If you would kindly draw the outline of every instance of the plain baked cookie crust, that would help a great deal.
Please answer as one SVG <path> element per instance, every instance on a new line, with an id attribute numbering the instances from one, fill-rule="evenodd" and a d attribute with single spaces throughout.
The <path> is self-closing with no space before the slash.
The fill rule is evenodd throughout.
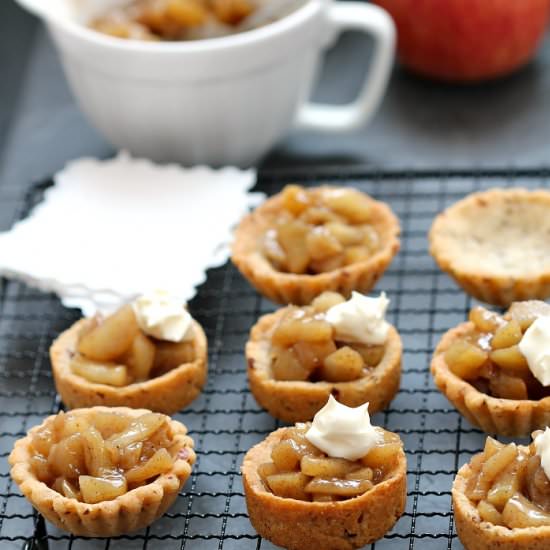
<path id="1" fill-rule="evenodd" d="M 260 535 L 278 545 L 291 550 L 350 550 L 361 547 L 377 540 L 390 530 L 404 511 L 406 500 L 406 457 L 401 449 L 396 467 L 389 477 L 361 496 L 338 502 L 309 502 L 279 497 L 266 490 L 257 471 L 259 465 L 270 461 L 271 450 L 280 440 L 286 429 L 282 428 L 272 433 L 263 441 L 248 451 L 242 464 L 243 483 L 248 511 L 251 523 Z"/>
<path id="2" fill-rule="evenodd" d="M 550 546 L 550 526 L 508 529 L 509 528 L 482 521 L 477 510 L 465 494 L 466 487 L 471 473 L 470 465 L 466 464 L 458 472 L 453 483 L 452 496 L 455 522 L 457 533 L 466 550 L 548 550 Z"/>
<path id="3" fill-rule="evenodd" d="M 531 400 L 513 400 L 493 397 L 481 392 L 469 383 L 456 375 L 452 372 L 445 361 L 444 354 L 451 344 L 473 332 L 475 328 L 474 324 L 468 321 L 461 324 L 445 333 L 435 350 L 431 365 L 431 371 L 436 385 L 440 390 L 468 421 L 482 429 L 487 433 L 496 433 L 507 436 L 527 436 L 534 430 L 543 429 L 550 424 L 550 396 L 537 401 Z"/>
<path id="4" fill-rule="evenodd" d="M 187 429 L 183 424 L 169 419 L 174 441 L 178 441 L 178 457 L 170 471 L 157 477 L 154 481 L 130 491 L 112 500 L 93 504 L 89 504 L 65 497 L 37 479 L 31 468 L 30 459 L 32 455 L 31 446 L 32 434 L 54 419 L 56 414 L 44 420 L 42 424 L 31 429 L 25 437 L 17 441 L 8 461 L 12 466 L 11 475 L 23 494 L 43 516 L 58 527 L 75 535 L 91 537 L 110 537 L 117 536 L 144 528 L 164 514 L 174 501 L 189 476 L 196 457 L 193 447 L 193 440 L 187 435 Z M 134 418 L 151 411 L 124 407 L 111 408 L 97 407 L 96 410 L 124 414 Z M 88 414 L 91 409 L 72 410 L 72 414 Z"/>
<path id="5" fill-rule="evenodd" d="M 273 313 L 262 316 L 252 328 L 245 350 L 249 383 L 253 394 L 258 403 L 276 418 L 291 423 L 311 420 L 314 416 L 326 403 L 331 394 L 341 403 L 351 407 L 356 407 L 368 401 L 371 415 L 387 407 L 399 389 L 401 374 L 402 346 L 401 338 L 394 327 L 390 325 L 384 355 L 380 363 L 365 376 L 357 380 L 337 383 L 322 381 L 311 382 L 307 381 L 281 381 L 273 379 L 271 368 L 271 332 L 286 311 L 284 307 Z"/>
<path id="6" fill-rule="evenodd" d="M 550 296 L 550 192 L 545 190 L 530 191 L 522 188 L 501 189 L 496 188 L 484 192 L 474 193 L 450 206 L 436 217 L 429 232 L 430 252 L 442 270 L 448 273 L 467 293 L 484 302 L 505 307 L 515 301 L 534 299 L 543 299 Z"/>
<path id="7" fill-rule="evenodd" d="M 72 358 L 76 352 L 79 336 L 90 320 L 82 318 L 58 337 L 50 348 L 50 356 L 56 388 L 66 406 L 72 408 L 102 405 L 109 406 L 123 406 L 135 408 L 145 408 L 166 414 L 173 414 L 181 410 L 199 395 L 207 379 L 207 341 L 202 327 L 193 319 L 195 361 L 181 365 L 158 377 L 121 387 L 117 387 L 90 382 L 84 378 L 73 373 L 70 365 Z"/>
<path id="8" fill-rule="evenodd" d="M 238 269 L 261 294 L 278 303 L 302 305 L 309 304 L 317 296 L 327 290 L 338 292 L 349 298 L 352 290 L 366 293 L 372 289 L 399 250 L 400 244 L 398 237 L 400 233 L 399 221 L 387 204 L 370 198 L 373 218 L 371 222 L 380 237 L 381 249 L 367 259 L 332 271 L 313 275 L 302 275 L 277 271 L 262 252 L 262 240 L 267 230 L 272 227 L 282 208 L 282 196 L 278 194 L 267 200 L 252 212 L 243 218 L 236 230 L 232 251 L 232 260 Z M 322 186 L 321 189 L 336 189 L 336 187 Z"/>

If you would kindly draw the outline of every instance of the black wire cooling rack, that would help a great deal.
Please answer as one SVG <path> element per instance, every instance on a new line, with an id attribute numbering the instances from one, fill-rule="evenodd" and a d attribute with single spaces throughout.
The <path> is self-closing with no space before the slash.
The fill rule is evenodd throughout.
<path id="1" fill-rule="evenodd" d="M 250 328 L 260 315 L 276 307 L 255 292 L 230 263 L 211 271 L 189 308 L 205 329 L 209 340 L 209 379 L 203 394 L 186 410 L 175 417 L 187 425 L 196 443 L 198 459 L 191 478 L 168 513 L 146 530 L 114 540 L 75 538 L 44 522 L 10 479 L 7 459 L 14 441 L 60 407 L 51 378 L 48 349 L 53 338 L 78 318 L 78 312 L 63 308 L 54 296 L 41 293 L 16 282 L 1 281 L 0 294 L 0 549 L 131 548 L 197 550 L 224 550 L 273 549 L 273 545 L 259 538 L 248 520 L 239 470 L 244 453 L 280 425 L 256 404 L 247 386 L 243 348 Z M 463 549 L 454 532 L 450 493 L 451 483 L 457 468 L 482 448 L 485 436 L 460 416 L 434 387 L 428 370 L 432 351 L 443 331 L 464 320 L 472 302 L 449 278 L 438 270 L 427 251 L 426 235 L 434 215 L 471 191 L 497 186 L 546 187 L 549 171 L 517 171 L 393 173 L 351 173 L 334 169 L 317 172 L 262 174 L 257 189 L 272 195 L 286 183 L 297 181 L 309 185 L 328 183 L 354 186 L 389 204 L 400 218 L 402 229 L 402 249 L 376 288 L 387 292 L 390 298 L 389 320 L 397 327 L 404 341 L 403 373 L 401 389 L 388 410 L 375 416 L 374 422 L 400 434 L 404 442 L 408 461 L 408 497 L 406 511 L 393 530 L 370 548 L 402 550 Z M 47 184 L 33 187 L 23 202 L 0 202 L 0 215 L 5 223 L 23 216 L 39 201 Z"/>

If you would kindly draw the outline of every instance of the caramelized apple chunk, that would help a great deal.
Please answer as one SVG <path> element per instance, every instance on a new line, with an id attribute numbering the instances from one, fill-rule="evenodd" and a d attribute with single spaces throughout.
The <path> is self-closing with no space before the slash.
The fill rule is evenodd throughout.
<path id="1" fill-rule="evenodd" d="M 112 315 L 99 322 L 87 332 L 81 336 L 78 346 L 78 351 L 83 355 L 89 359 L 97 361 L 112 361 L 118 358 L 129 348 L 139 331 L 139 327 L 133 310 L 130 305 L 126 305 Z"/>

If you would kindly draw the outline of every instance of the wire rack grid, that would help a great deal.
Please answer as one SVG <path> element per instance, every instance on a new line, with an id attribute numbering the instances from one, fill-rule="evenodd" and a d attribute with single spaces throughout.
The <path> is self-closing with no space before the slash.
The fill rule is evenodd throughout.
<path id="1" fill-rule="evenodd" d="M 169 512 L 146 530 L 113 540 L 76 538 L 47 524 L 36 514 L 10 478 L 7 458 L 14 442 L 30 428 L 61 407 L 51 378 L 48 349 L 53 338 L 78 318 L 77 312 L 63 308 L 55 296 L 43 294 L 16 282 L 1 281 L 0 294 L 0 549 L 30 549 L 133 548 L 195 550 L 269 550 L 275 547 L 258 536 L 248 520 L 239 470 L 244 453 L 280 425 L 257 405 L 247 386 L 243 350 L 250 328 L 261 314 L 274 310 L 274 305 L 254 291 L 230 263 L 211 272 L 190 305 L 191 312 L 204 327 L 209 340 L 209 381 L 201 396 L 187 409 L 175 417 L 187 425 L 196 443 L 198 460 L 191 477 Z M 454 530 L 450 493 L 451 482 L 459 466 L 482 448 L 485 436 L 460 416 L 433 385 L 428 369 L 433 348 L 444 331 L 465 319 L 472 301 L 445 275 L 439 271 L 427 251 L 426 233 L 436 213 L 471 191 L 497 186 L 546 187 L 549 171 L 521 171 L 393 173 L 347 172 L 332 169 L 317 173 L 262 173 L 256 189 L 272 195 L 285 184 L 296 180 L 308 185 L 324 183 L 354 186 L 390 204 L 402 223 L 402 249 L 376 288 L 387 292 L 391 300 L 389 318 L 403 337 L 404 348 L 402 384 L 399 392 L 387 411 L 375 415 L 374 422 L 400 434 L 404 442 L 408 461 L 408 499 L 405 513 L 390 533 L 370 547 L 374 550 L 463 550 Z M 23 201 L 0 210 L 4 222 L 22 216 L 39 201 L 47 184 L 33 187 Z"/>

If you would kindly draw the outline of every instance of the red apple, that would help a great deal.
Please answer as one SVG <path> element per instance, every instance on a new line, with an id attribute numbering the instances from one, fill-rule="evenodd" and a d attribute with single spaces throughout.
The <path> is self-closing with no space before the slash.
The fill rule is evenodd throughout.
<path id="1" fill-rule="evenodd" d="M 550 0 L 373 0 L 387 10 L 395 21 L 398 31 L 398 49 L 400 61 L 413 71 L 442 80 L 460 82 L 474 82 L 506 75 L 527 63 L 533 56 L 544 34 L 550 14 Z"/>

